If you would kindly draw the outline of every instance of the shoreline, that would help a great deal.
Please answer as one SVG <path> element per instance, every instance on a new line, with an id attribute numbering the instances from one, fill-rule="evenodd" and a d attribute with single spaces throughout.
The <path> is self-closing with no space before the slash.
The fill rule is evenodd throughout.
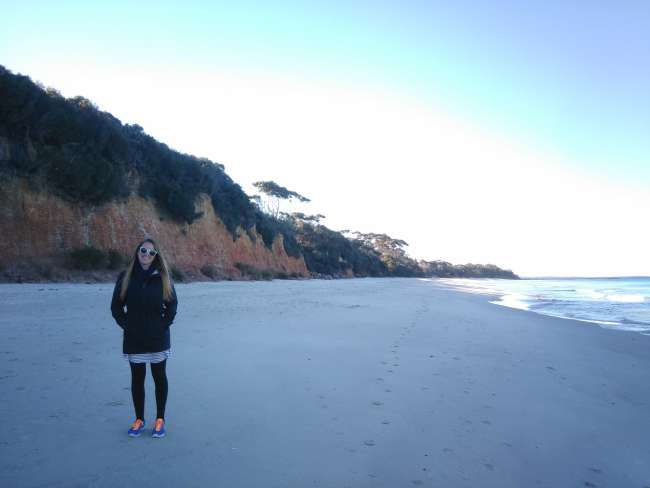
<path id="1" fill-rule="evenodd" d="M 127 438 L 126 431 L 133 418 L 128 367 L 121 355 L 121 333 L 107 311 L 113 284 L 1 284 L 0 324 L 5 340 L 0 352 L 0 387 L 8 401 L 0 404 L 0 414 L 11 421 L 0 423 L 0 485 L 25 487 L 82 485 L 98 487 L 134 484 L 145 486 L 215 484 L 252 487 L 323 486 L 377 487 L 424 486 L 519 488 L 523 486 L 644 486 L 650 478 L 645 455 L 650 426 L 644 421 L 650 401 L 650 338 L 637 334 L 616 334 L 612 330 L 490 304 L 487 297 L 445 288 L 434 281 L 404 278 L 368 278 L 339 280 L 228 281 L 178 284 L 179 312 L 171 330 L 173 353 L 168 365 L 170 395 L 167 406 L 168 436 L 160 440 L 148 438 L 155 405 L 150 371 L 146 382 L 147 433 L 140 439 Z M 133 466 L 157 467 L 135 471 Z"/>
<path id="2" fill-rule="evenodd" d="M 557 301 L 567 300 L 571 298 L 553 296 L 551 290 L 546 290 L 546 295 L 539 295 L 545 290 L 510 290 L 504 289 L 496 290 L 491 287 L 471 286 L 466 283 L 471 280 L 463 279 L 458 283 L 452 283 L 453 279 L 442 278 L 440 283 L 451 289 L 480 296 L 490 296 L 489 303 L 508 308 L 530 312 L 544 316 L 593 324 L 614 330 L 634 332 L 644 335 L 650 335 L 650 323 L 643 321 L 634 321 L 624 317 L 618 321 L 612 320 L 607 320 L 607 317 L 584 317 L 550 311 L 538 306 Z M 631 295 L 618 295 L 618 303 L 641 303 L 645 301 L 641 294 Z M 600 306 L 607 304 L 610 308 L 617 300 L 600 300 Z M 582 305 L 585 310 L 589 309 L 590 302 L 582 298 Z M 593 314 L 595 309 L 592 301 L 590 310 Z M 634 277 L 633 279 L 646 279 L 643 277 Z M 592 278 L 597 281 L 604 278 Z M 547 281 L 558 281 L 553 278 Z M 631 278 L 621 277 L 622 280 Z"/>

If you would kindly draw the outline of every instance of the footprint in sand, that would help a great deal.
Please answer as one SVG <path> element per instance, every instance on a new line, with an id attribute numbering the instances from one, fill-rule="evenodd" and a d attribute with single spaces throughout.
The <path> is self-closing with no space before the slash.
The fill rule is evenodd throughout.
<path id="1" fill-rule="evenodd" d="M 598 474 L 602 474 L 602 470 L 598 468 L 590 467 L 589 470 L 594 473 Z"/>
<path id="2" fill-rule="evenodd" d="M 555 371 L 556 369 L 554 367 L 550 366 L 546 366 L 546 369 L 550 371 Z"/>
<path id="3" fill-rule="evenodd" d="M 584 486 L 592 488 L 597 488 L 597 485 L 588 481 L 585 481 L 584 484 Z"/>
<path id="4" fill-rule="evenodd" d="M 488 463 L 485 463 L 483 464 L 488 470 L 493 471 L 494 471 L 494 467 L 493 465 Z"/>
<path id="5" fill-rule="evenodd" d="M 487 425 L 491 425 L 492 423 L 488 420 L 482 420 L 481 423 Z"/>
<path id="6" fill-rule="evenodd" d="M 441 450 L 445 453 L 453 453 L 454 451 L 453 449 L 446 447 Z"/>
<path id="7" fill-rule="evenodd" d="M 379 401 L 374 401 L 372 404 L 375 406 L 379 406 L 383 405 L 383 402 Z"/>
<path id="8" fill-rule="evenodd" d="M 364 443 L 364 445 L 369 446 L 375 446 L 375 441 L 373 440 L 365 440 Z"/>
<path id="9" fill-rule="evenodd" d="M 383 391 L 388 392 L 392 392 L 392 390 L 390 389 L 386 389 Z"/>
<path id="10" fill-rule="evenodd" d="M 412 484 L 417 485 L 423 485 L 423 481 L 418 479 L 414 480 L 412 480 Z"/>

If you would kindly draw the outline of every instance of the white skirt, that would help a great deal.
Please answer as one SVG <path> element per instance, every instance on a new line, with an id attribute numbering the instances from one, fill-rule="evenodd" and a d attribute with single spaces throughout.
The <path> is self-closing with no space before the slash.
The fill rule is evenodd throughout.
<path id="1" fill-rule="evenodd" d="M 123 352 L 123 357 L 131 362 L 136 363 L 158 363 L 163 361 L 167 359 L 171 356 L 171 348 L 164 351 L 147 353 L 125 354 Z"/>

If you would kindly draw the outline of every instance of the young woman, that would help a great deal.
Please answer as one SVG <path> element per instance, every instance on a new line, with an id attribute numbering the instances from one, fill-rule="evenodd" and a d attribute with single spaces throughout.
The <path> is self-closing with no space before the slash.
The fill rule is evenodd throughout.
<path id="1" fill-rule="evenodd" d="M 176 294 L 165 259 L 153 239 L 145 239 L 136 248 L 135 255 L 125 270 L 118 277 L 112 297 L 111 312 L 118 325 L 124 330 L 123 343 L 123 357 L 129 360 L 131 371 L 131 389 L 136 418 L 128 431 L 129 436 L 138 437 L 145 427 L 144 412 L 146 363 L 149 362 L 155 385 L 157 416 L 151 437 L 164 437 L 166 432 L 164 416 L 168 390 L 168 384 L 166 374 L 166 362 L 171 353 L 170 348 L 170 327 L 176 314 L 177 306 Z"/>

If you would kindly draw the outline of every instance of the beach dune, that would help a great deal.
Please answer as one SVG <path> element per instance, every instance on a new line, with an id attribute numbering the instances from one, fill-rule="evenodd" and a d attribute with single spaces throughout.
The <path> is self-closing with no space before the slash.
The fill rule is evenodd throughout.
<path id="1" fill-rule="evenodd" d="M 113 487 L 117 486 L 334 487 L 650 487 L 650 337 L 488 304 L 494 297 L 469 294 L 447 288 L 436 279 L 368 279 L 178 284 L 179 311 L 172 329 L 172 357 L 168 360 L 169 396 L 166 413 L 168 434 L 164 439 L 149 438 L 155 414 L 153 381 L 148 369 L 146 384 L 146 434 L 132 439 L 125 434 L 134 417 L 128 364 L 122 357 L 122 333 L 109 314 L 112 284 L 0 284 L 0 419 L 0 487 Z"/>

